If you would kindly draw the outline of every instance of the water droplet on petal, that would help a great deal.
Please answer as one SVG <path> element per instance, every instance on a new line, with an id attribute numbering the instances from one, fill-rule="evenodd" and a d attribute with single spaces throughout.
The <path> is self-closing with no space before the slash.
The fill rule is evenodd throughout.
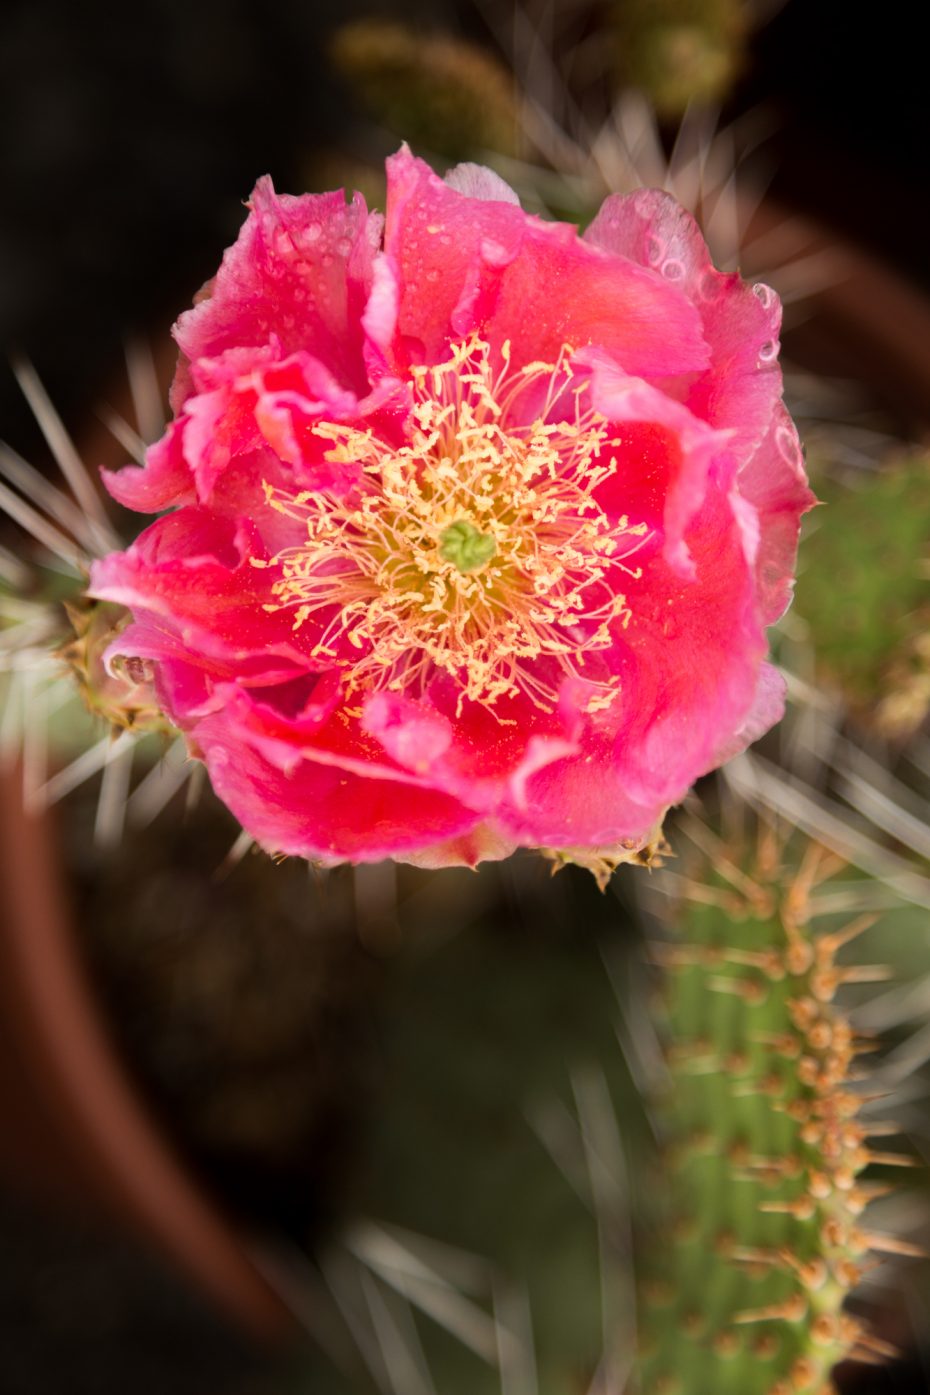
<path id="1" fill-rule="evenodd" d="M 661 265 L 661 273 L 665 279 L 675 282 L 683 280 L 685 275 L 685 268 L 683 263 L 679 260 L 673 258 L 669 258 Z"/>
<path id="2" fill-rule="evenodd" d="M 759 348 L 758 353 L 758 358 L 759 362 L 764 364 L 769 363 L 777 359 L 779 348 L 779 342 L 774 340 L 765 341 Z"/>
<path id="3" fill-rule="evenodd" d="M 665 250 L 665 246 L 654 234 L 650 234 L 646 239 L 645 248 L 647 260 L 651 266 L 656 266 L 662 261 Z"/>
<path id="4" fill-rule="evenodd" d="M 766 310 L 772 307 L 776 299 L 774 291 L 770 287 L 763 283 L 755 283 L 752 288 L 753 293 L 757 298 Z"/>

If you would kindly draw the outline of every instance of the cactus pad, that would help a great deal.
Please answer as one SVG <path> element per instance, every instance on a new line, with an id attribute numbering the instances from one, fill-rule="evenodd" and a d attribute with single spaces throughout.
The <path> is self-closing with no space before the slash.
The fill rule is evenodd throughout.
<path id="1" fill-rule="evenodd" d="M 839 951 L 872 921 L 864 916 L 830 932 L 812 930 L 808 891 L 829 867 L 830 855 L 811 845 L 795 874 L 785 873 L 771 844 L 748 873 L 720 852 L 711 882 L 689 887 L 673 937 L 656 945 L 655 956 L 662 965 L 667 1077 L 656 1106 L 662 1152 L 656 1208 L 659 1220 L 641 1259 L 639 1387 L 643 1395 L 827 1395 L 832 1366 L 851 1354 L 869 1359 L 885 1351 L 860 1320 L 843 1311 L 844 1298 L 858 1282 L 873 1249 L 907 1249 L 892 1238 L 871 1234 L 861 1214 L 877 1190 L 860 1176 L 869 1163 L 906 1161 L 874 1151 L 859 1112 L 864 1096 L 856 1090 L 856 1058 L 871 1044 L 857 1041 L 835 998 L 843 983 L 886 976 L 883 969 L 839 962 Z"/>

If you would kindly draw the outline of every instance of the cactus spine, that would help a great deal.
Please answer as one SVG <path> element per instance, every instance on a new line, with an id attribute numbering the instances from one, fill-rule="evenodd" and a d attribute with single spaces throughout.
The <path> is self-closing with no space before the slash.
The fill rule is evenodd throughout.
<path id="1" fill-rule="evenodd" d="M 864 1097 L 855 1091 L 857 1057 L 868 1044 L 857 1041 L 834 997 L 843 983 L 887 976 L 882 969 L 838 963 L 838 953 L 870 923 L 864 916 L 835 931 L 814 931 L 808 892 L 837 866 L 816 845 L 808 848 L 795 875 L 786 879 L 773 843 L 765 841 L 749 873 L 717 851 L 714 884 L 692 887 L 680 910 L 677 935 L 656 945 L 656 957 L 663 967 L 667 1078 L 656 1104 L 662 1151 L 656 1226 L 641 1260 L 638 1375 L 640 1395 L 827 1395 L 832 1366 L 850 1354 L 873 1360 L 886 1350 L 859 1320 L 843 1311 L 844 1299 L 869 1262 L 869 1250 L 907 1248 L 867 1229 L 861 1214 L 879 1188 L 862 1183 L 861 1173 L 872 1162 L 893 1161 L 869 1147 L 869 1126 L 858 1116 Z"/>

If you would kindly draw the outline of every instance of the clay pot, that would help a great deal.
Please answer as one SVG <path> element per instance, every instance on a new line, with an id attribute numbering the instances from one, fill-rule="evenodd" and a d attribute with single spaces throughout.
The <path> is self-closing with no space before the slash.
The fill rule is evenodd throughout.
<path id="1" fill-rule="evenodd" d="M 0 1033 L 6 1039 L 0 1052 L 0 1096 L 3 1111 L 2 1160 L 18 1180 L 65 1200 L 90 1202 L 101 1212 L 152 1244 L 253 1337 L 278 1341 L 294 1331 L 293 1315 L 265 1275 L 256 1250 L 191 1175 L 156 1122 L 116 1054 L 75 942 L 53 818 L 24 811 L 18 770 L 0 769 L 0 908 L 4 930 L 0 939 Z"/>

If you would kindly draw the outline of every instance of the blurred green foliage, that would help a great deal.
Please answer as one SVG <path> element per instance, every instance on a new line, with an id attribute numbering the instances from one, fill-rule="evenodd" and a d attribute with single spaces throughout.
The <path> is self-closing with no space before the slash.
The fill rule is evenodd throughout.
<path id="1" fill-rule="evenodd" d="M 513 156 L 518 150 L 518 110 L 512 75 L 488 51 L 464 40 L 441 34 L 423 34 L 400 23 L 368 19 L 349 24 L 335 32 L 330 51 L 336 67 L 374 117 L 399 138 L 408 141 L 415 149 L 455 161 L 466 160 L 490 151 Z"/>
<path id="2" fill-rule="evenodd" d="M 643 1109 L 616 1037 L 617 993 L 603 959 L 605 951 L 622 959 L 631 942 L 623 911 L 613 896 L 601 897 L 588 874 L 570 868 L 557 876 L 564 889 L 549 897 L 553 915 L 542 914 L 549 874 L 539 864 L 532 877 L 537 889 L 516 917 L 499 907 L 478 924 L 448 940 L 434 934 L 406 948 L 390 966 L 378 1017 L 380 1067 L 374 1108 L 363 1150 L 368 1161 L 353 1206 L 360 1215 L 480 1257 L 484 1282 L 469 1298 L 490 1313 L 493 1292 L 525 1293 L 529 1303 L 539 1395 L 571 1395 L 589 1389 L 602 1356 L 602 1268 L 596 1211 L 586 1166 L 576 1091 L 595 1078 L 617 1131 L 629 1140 L 644 1128 Z M 436 1390 L 445 1395 L 501 1395 L 501 1373 L 434 1320 L 420 1316 L 416 1324 Z M 543 1143 L 544 1119 L 565 1130 L 579 1169 L 569 1177 Z M 367 1388 L 313 1368 L 314 1390 L 329 1393 Z"/>
<path id="3" fill-rule="evenodd" d="M 617 72 L 620 85 L 638 88 L 649 98 L 659 116 L 670 120 L 681 116 L 690 103 L 711 104 L 723 101 L 741 71 L 745 60 L 746 6 L 739 0 L 615 0 L 611 8 L 611 24 L 615 36 Z"/>
<path id="4" fill-rule="evenodd" d="M 817 529 L 802 551 L 803 570 L 798 583 L 796 611 L 808 624 L 819 677 L 842 693 L 854 713 L 890 735 L 907 735 L 920 724 L 930 705 L 930 575 L 926 569 L 930 531 L 930 458 L 922 452 L 895 459 L 879 470 L 854 480 L 817 479 L 817 488 L 827 507 L 813 516 Z"/>

